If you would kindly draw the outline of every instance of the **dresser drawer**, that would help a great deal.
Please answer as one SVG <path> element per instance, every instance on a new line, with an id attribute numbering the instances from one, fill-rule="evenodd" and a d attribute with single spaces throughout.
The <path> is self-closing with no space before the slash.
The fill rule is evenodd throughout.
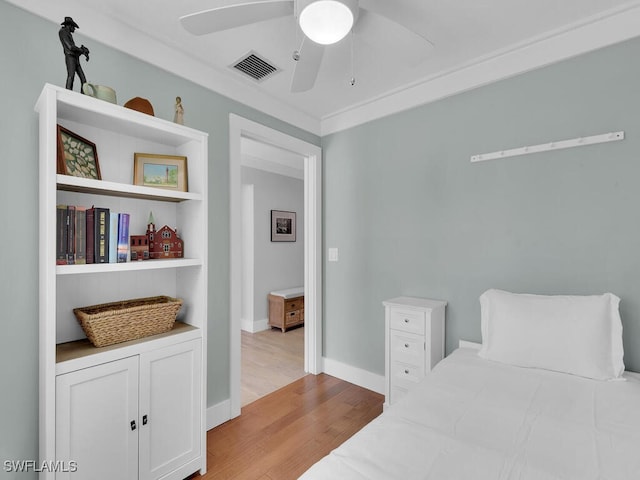
<path id="1" fill-rule="evenodd" d="M 399 387 L 409 389 L 415 384 L 421 381 L 425 376 L 424 366 L 420 366 L 402 363 L 403 362 L 393 362 L 391 366 L 391 388 Z"/>
<path id="2" fill-rule="evenodd" d="M 301 322 L 300 313 L 300 311 L 295 311 L 286 312 L 285 315 L 285 327 L 287 327 L 295 325 Z"/>
<path id="3" fill-rule="evenodd" d="M 425 332 L 425 313 L 421 311 L 405 310 L 393 308 L 390 312 L 390 327 L 391 329 L 423 335 Z"/>
<path id="4" fill-rule="evenodd" d="M 391 389 L 390 394 L 391 396 L 390 403 L 394 403 L 395 402 L 407 394 L 409 390 L 407 388 L 397 387 L 399 386 L 395 386 Z"/>
<path id="5" fill-rule="evenodd" d="M 304 308 L 304 297 L 300 297 L 296 298 L 285 300 L 284 305 L 284 310 L 285 312 L 289 312 L 297 310 Z"/>
<path id="6" fill-rule="evenodd" d="M 390 351 L 392 362 L 400 362 L 415 365 L 425 365 L 425 341 L 424 336 L 420 335 L 395 331 L 390 332 Z"/>

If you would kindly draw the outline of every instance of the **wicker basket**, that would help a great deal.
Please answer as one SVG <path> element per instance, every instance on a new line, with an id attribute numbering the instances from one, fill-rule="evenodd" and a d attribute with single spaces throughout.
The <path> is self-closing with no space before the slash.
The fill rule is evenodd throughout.
<path id="1" fill-rule="evenodd" d="M 94 346 L 101 347 L 166 332 L 172 329 L 177 314 L 182 304 L 182 300 L 165 296 L 141 298 L 78 308 L 72 310 L 88 338 Z"/>

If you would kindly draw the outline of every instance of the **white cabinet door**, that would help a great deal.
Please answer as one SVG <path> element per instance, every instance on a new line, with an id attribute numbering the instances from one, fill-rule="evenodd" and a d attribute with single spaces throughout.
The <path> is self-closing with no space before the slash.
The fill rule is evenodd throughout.
<path id="1" fill-rule="evenodd" d="M 199 457 L 201 452 L 201 386 L 202 382 L 201 373 L 201 343 L 199 339 L 142 354 L 140 358 L 140 480 L 148 480 L 157 479 Z"/>
<path id="2" fill-rule="evenodd" d="M 56 377 L 56 459 L 68 467 L 73 461 L 77 468 L 75 472 L 58 472 L 55 479 L 120 480 L 138 479 L 138 357 L 136 356 L 61 375 Z"/>

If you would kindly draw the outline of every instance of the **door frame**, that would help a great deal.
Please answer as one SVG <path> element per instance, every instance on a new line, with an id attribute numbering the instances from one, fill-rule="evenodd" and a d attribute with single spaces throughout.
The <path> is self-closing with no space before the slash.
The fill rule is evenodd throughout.
<path id="1" fill-rule="evenodd" d="M 230 150 L 229 165 L 230 191 L 230 391 L 231 419 L 241 414 L 241 338 L 242 272 L 241 175 L 241 138 L 246 137 L 296 153 L 304 158 L 304 243 L 305 331 L 304 335 L 305 349 L 304 361 L 305 371 L 312 374 L 322 373 L 322 232 L 321 228 L 322 214 L 321 182 L 322 170 L 322 152 L 320 147 L 234 114 L 229 114 L 229 146 Z"/>

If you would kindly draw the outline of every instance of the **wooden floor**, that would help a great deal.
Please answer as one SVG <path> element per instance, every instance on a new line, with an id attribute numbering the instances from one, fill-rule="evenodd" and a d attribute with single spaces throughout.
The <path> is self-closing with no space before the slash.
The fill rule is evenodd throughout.
<path id="1" fill-rule="evenodd" d="M 275 391 L 304 376 L 304 327 L 299 327 L 283 332 L 279 329 L 271 329 L 255 333 L 241 332 L 242 347 L 241 356 L 242 360 L 241 369 L 241 405 L 244 406 L 267 394 Z"/>
<path id="2" fill-rule="evenodd" d="M 213 480 L 285 480 L 296 479 L 313 464 L 341 444 L 382 412 L 383 396 L 373 392 L 324 374 L 307 375 L 291 384 L 242 408 L 242 415 L 209 431 L 207 435 L 207 457 L 208 471 L 206 475 L 192 477 Z"/>

